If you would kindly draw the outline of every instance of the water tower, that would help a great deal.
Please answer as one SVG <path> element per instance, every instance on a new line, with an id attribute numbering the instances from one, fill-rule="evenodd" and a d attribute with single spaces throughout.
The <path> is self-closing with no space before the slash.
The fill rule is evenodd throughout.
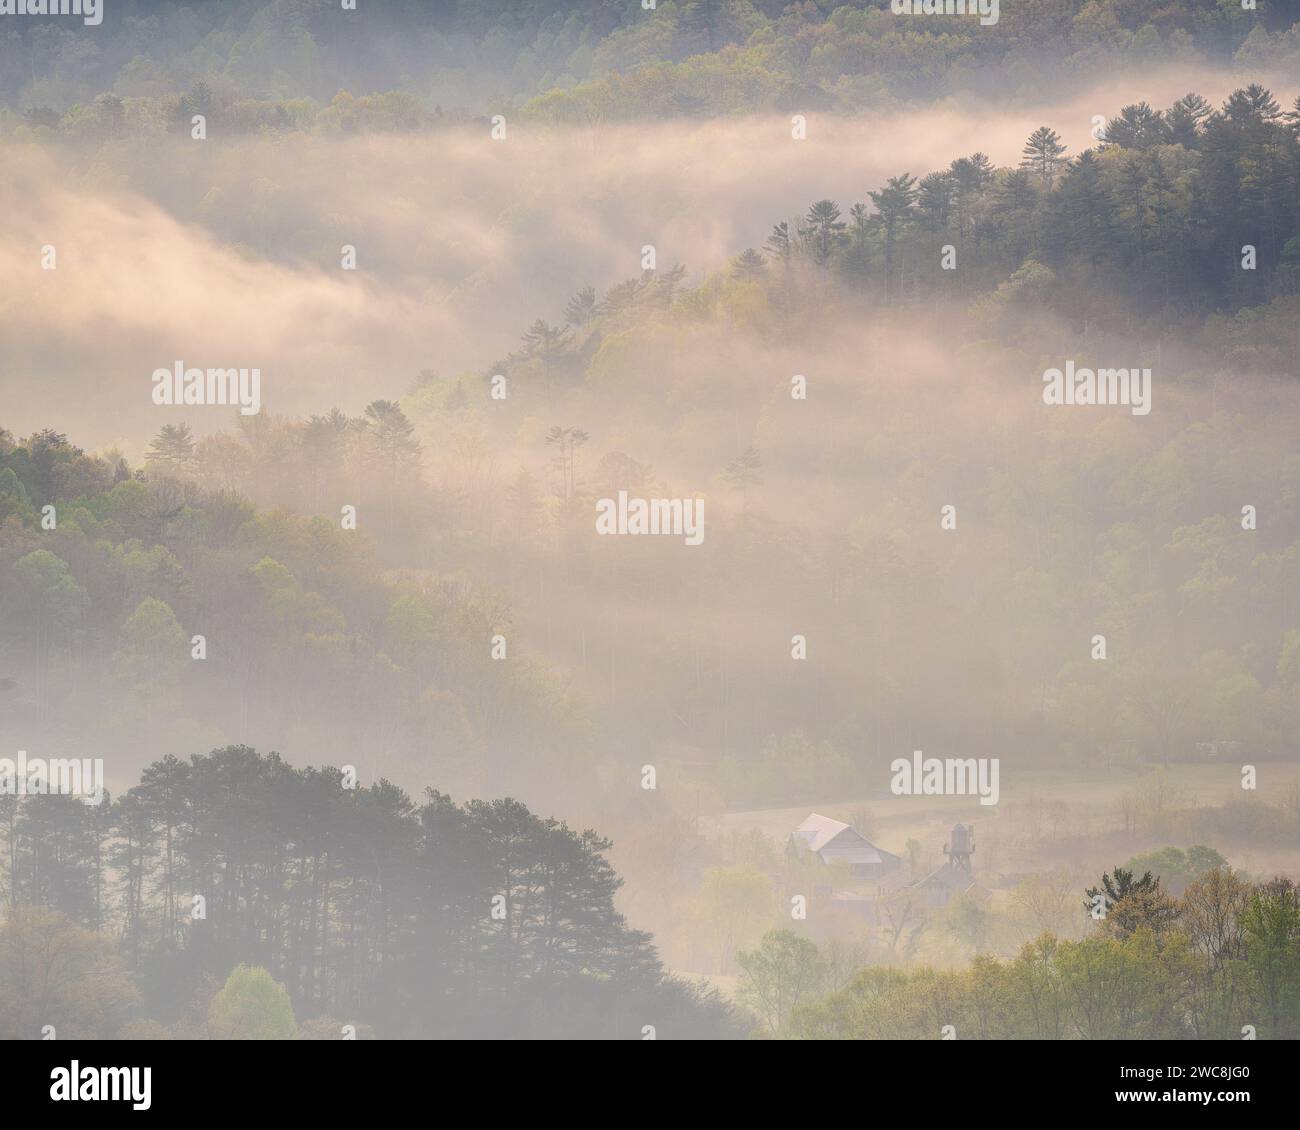
<path id="1" fill-rule="evenodd" d="M 948 860 L 950 866 L 962 868 L 969 875 L 972 870 L 971 857 L 975 850 L 974 833 L 973 828 L 957 823 L 952 830 L 950 844 L 945 844 L 944 853 Z"/>

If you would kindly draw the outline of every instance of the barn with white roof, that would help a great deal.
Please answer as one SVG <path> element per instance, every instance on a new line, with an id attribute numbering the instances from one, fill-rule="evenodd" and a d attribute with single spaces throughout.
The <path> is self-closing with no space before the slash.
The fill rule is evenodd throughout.
<path id="1" fill-rule="evenodd" d="M 808 816 L 791 834 L 791 846 L 798 852 L 816 855 L 823 863 L 845 863 L 849 865 L 854 876 L 860 878 L 880 878 L 897 869 L 901 862 L 901 858 L 874 845 L 846 823 L 814 813 Z"/>

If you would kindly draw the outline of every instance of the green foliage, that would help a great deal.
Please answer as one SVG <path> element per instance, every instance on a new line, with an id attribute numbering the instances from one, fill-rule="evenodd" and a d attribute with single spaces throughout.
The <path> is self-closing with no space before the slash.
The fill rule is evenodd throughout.
<path id="1" fill-rule="evenodd" d="M 1242 62 L 1294 67 L 1296 43 L 1287 30 L 1295 15 L 1279 8 L 1268 31 L 1233 4 L 1226 13 L 1207 5 L 1163 9 L 1157 21 L 1145 7 L 1111 0 L 1050 0 L 1005 6 L 995 35 L 986 34 L 975 19 L 900 19 L 872 0 L 853 0 L 832 5 L 786 4 L 756 5 L 751 19 L 724 22 L 712 38 L 691 31 L 698 4 L 662 4 L 655 20 L 614 32 L 595 51 L 593 72 L 577 85 L 542 93 L 525 104 L 525 113 L 550 122 L 584 123 L 669 116 L 808 110 L 854 111 L 909 106 L 932 99 L 988 96 L 988 75 L 1014 74 L 1018 97 L 1045 96 L 1067 83 L 1077 87 L 1105 68 L 1237 54 Z"/>
<path id="2" fill-rule="evenodd" d="M 214 1039 L 283 1040 L 296 1039 L 298 1034 L 292 1004 L 287 991 L 265 968 L 240 964 L 232 970 L 222 988 L 213 998 L 209 1006 L 208 1023 Z"/>
<path id="3" fill-rule="evenodd" d="M 1226 860 L 1214 849 L 1198 845 L 1184 851 L 1173 846 L 1135 856 L 1126 863 L 1124 869 L 1131 873 L 1151 873 L 1170 892 L 1178 894 L 1191 882 L 1208 872 L 1226 866 Z"/>
<path id="4" fill-rule="evenodd" d="M 815 943 L 788 930 L 767 931 L 756 951 L 738 953 L 736 960 L 742 973 L 736 999 L 756 1013 L 771 1034 L 780 1034 L 793 1009 L 817 997 L 825 988 L 830 972 L 828 963 L 819 953 Z"/>
<path id="5" fill-rule="evenodd" d="M 990 97 L 987 75 L 1010 76 L 998 91 L 1015 97 L 1041 96 L 1135 64 L 1236 60 L 1240 67 L 1296 68 L 1295 14 L 1271 0 L 1248 12 L 1233 4 L 1180 5 L 1155 11 L 1120 0 L 1039 0 L 1006 6 L 994 36 L 972 19 L 899 19 L 875 0 L 813 5 L 786 0 L 664 0 L 652 14 L 633 4 L 602 6 L 598 12 L 568 0 L 432 8 L 416 0 L 391 0 L 367 18 L 368 51 L 356 52 L 354 37 L 322 2 L 277 8 L 273 21 L 260 3 L 229 11 L 200 6 L 177 17 L 163 0 L 118 0 L 119 16 L 98 30 L 96 51 L 87 55 L 76 29 L 21 21 L 0 48 L 0 104 L 23 108 L 12 120 L 29 136 L 117 139 L 129 133 L 188 129 L 191 115 L 202 112 L 224 135 L 294 130 L 406 132 L 518 105 L 528 118 L 588 125 L 603 121 L 779 111 L 862 111 L 934 100 Z M 1111 125 L 1117 136 L 1140 141 L 1181 137 L 1197 111 L 1194 103 L 1169 121 L 1152 124 L 1151 113 L 1122 115 Z M 34 50 L 45 65 L 29 65 Z"/>
<path id="6" fill-rule="evenodd" d="M 41 549 L 26 555 L 13 564 L 13 573 L 33 611 L 47 630 L 53 633 L 67 633 L 79 622 L 87 604 L 87 593 L 71 574 L 67 563 L 51 552 Z"/>
<path id="7" fill-rule="evenodd" d="M 396 763 L 440 752 L 452 784 L 468 784 L 471 754 L 504 747 L 513 732 L 565 756 L 585 724 L 570 691 L 535 661 L 523 657 L 494 671 L 501 676 L 492 696 L 483 692 L 490 636 L 509 620 L 509 610 L 495 589 L 470 585 L 430 585 L 381 574 L 372 540 L 341 530 L 339 522 L 262 508 L 229 492 L 230 479 L 291 482 L 284 474 L 254 474 L 246 460 L 284 454 L 264 422 L 246 425 L 239 441 L 219 436 L 193 448 L 193 460 L 154 459 L 136 476 L 114 454 L 91 458 L 49 429 L 17 442 L 0 432 L 0 500 L 13 499 L 16 507 L 0 527 L 0 673 L 19 681 L 19 704 L 36 711 L 57 709 L 106 749 L 136 749 L 142 722 L 157 740 L 218 740 L 229 719 L 211 705 L 236 698 L 264 718 L 292 710 L 322 751 L 344 761 L 374 737 L 367 712 L 357 707 L 379 695 L 389 704 Z M 327 497 L 345 477 L 372 530 L 426 530 L 412 515 L 438 513 L 430 494 L 390 488 L 395 477 L 407 485 L 422 451 L 408 419 L 396 402 L 375 401 L 360 420 L 337 413 L 303 422 L 292 434 L 305 506 L 317 491 Z M 58 526 L 45 530 L 27 500 L 45 498 L 57 506 Z M 191 634 L 207 639 L 206 657 L 191 657 Z M 0 725 L 31 726 L 32 719 L 13 712 Z M 271 692 L 267 672 L 274 674 L 287 696 Z M 121 709 L 92 711 L 96 697 Z"/>
<path id="8" fill-rule="evenodd" d="M 960 1039 L 1240 1039 L 1247 1024 L 1257 1029 L 1260 1039 L 1295 1038 L 1300 962 L 1294 885 L 1282 879 L 1256 889 L 1247 908 L 1238 911 L 1247 956 L 1219 961 L 1194 947 L 1186 934 L 1174 930 L 1161 938 L 1145 927 L 1123 936 L 1099 933 L 1078 941 L 1062 941 L 1047 933 L 1025 945 L 1015 959 L 1006 963 L 984 955 L 960 972 L 865 968 L 845 989 L 795 1009 L 786 1030 L 794 1037 L 856 1039 L 940 1039 L 949 1025 Z"/>
<path id="9" fill-rule="evenodd" d="M 1103 874 L 1101 887 L 1087 888 L 1084 906 L 1091 912 L 1098 908 L 1105 911 L 1101 921 L 1103 930 L 1112 936 L 1128 938 L 1144 930 L 1161 939 L 1177 918 L 1178 908 L 1167 894 L 1160 878 L 1146 870 L 1139 879 L 1132 871 L 1116 867 L 1113 874 Z"/>
<path id="10" fill-rule="evenodd" d="M 16 515 L 21 519 L 32 520 L 30 499 L 25 488 L 12 468 L 6 466 L 0 472 L 0 524 L 11 515 Z"/>
<path id="11" fill-rule="evenodd" d="M 719 973 L 727 973 L 735 954 L 744 947 L 753 944 L 775 917 L 776 909 L 775 893 L 769 875 L 748 862 L 732 866 L 708 868 L 703 875 L 699 889 L 691 903 L 690 915 L 707 939 Z"/>
<path id="12" fill-rule="evenodd" d="M 1281 1039 L 1300 1037 L 1300 889 L 1289 879 L 1278 878 L 1255 891 L 1241 917 L 1251 1000 L 1260 1012 L 1265 1036 Z"/>
<path id="13" fill-rule="evenodd" d="M 147 596 L 123 624 L 118 651 L 114 655 L 114 661 L 120 678 L 127 684 L 138 687 L 151 684 L 155 687 L 169 683 L 175 678 L 186 661 L 188 640 L 172 609 L 165 602 Z"/>
<path id="14" fill-rule="evenodd" d="M 1248 1024 L 1268 1039 L 1294 1038 L 1300 1002 L 1300 902 L 1291 880 L 1279 878 L 1254 887 L 1223 865 L 1211 867 L 1190 883 L 1182 901 L 1164 900 L 1158 879 L 1148 873 L 1139 878 L 1123 868 L 1102 878 L 1112 908 L 1090 937 L 1066 942 L 1047 932 L 1023 946 L 1015 960 L 1005 962 L 983 955 L 962 971 L 864 969 L 845 989 L 796 1009 L 787 1027 L 790 1034 L 807 1038 L 939 1039 L 944 1025 L 952 1025 L 961 1039 L 1239 1039 Z M 1209 865 L 1215 853 L 1193 848 L 1184 856 Z M 1129 919 L 1126 929 L 1115 929 L 1116 910 Z"/>

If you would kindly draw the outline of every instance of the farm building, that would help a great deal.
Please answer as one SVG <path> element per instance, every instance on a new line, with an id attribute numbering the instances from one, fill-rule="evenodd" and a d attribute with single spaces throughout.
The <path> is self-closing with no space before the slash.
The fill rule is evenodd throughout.
<path id="1" fill-rule="evenodd" d="M 969 892 L 975 887 L 971 858 L 975 850 L 973 828 L 958 823 L 952 830 L 950 842 L 944 846 L 945 863 L 914 885 L 924 894 L 929 906 L 946 906 L 955 896 Z"/>
<path id="2" fill-rule="evenodd" d="M 790 835 L 790 849 L 800 855 L 809 854 L 816 855 L 822 863 L 845 863 L 849 865 L 854 878 L 878 879 L 898 869 L 901 862 L 900 857 L 877 847 L 845 823 L 815 813 L 808 816 Z"/>

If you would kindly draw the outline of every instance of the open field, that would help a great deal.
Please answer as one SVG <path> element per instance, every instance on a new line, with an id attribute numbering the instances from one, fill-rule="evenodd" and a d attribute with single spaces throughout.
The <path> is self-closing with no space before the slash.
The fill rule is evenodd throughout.
<path id="1" fill-rule="evenodd" d="M 987 808 L 967 797 L 892 796 L 739 811 L 701 818 L 701 830 L 712 835 L 758 831 L 783 845 L 793 829 L 812 811 L 852 824 L 865 811 L 869 838 L 885 849 L 906 857 L 907 840 L 917 839 L 935 862 L 954 822 L 974 825 L 978 844 L 994 847 L 994 873 L 983 877 L 995 881 L 1000 874 L 1066 867 L 1110 867 L 1131 855 L 1166 845 L 1169 838 L 1140 828 L 1125 832 L 1120 814 L 1124 797 L 1135 795 L 1156 776 L 1162 777 L 1171 809 L 1217 806 L 1249 795 L 1240 788 L 1240 764 L 1182 764 L 1169 767 L 1115 768 L 1108 772 L 1026 768 L 1008 772 L 1003 766 L 1001 803 Z M 1259 874 L 1275 872 L 1300 876 L 1300 839 L 1291 847 L 1257 845 L 1208 833 L 1198 841 L 1221 852 L 1237 867 Z M 1299 760 L 1262 762 L 1258 766 L 1260 788 L 1279 798 L 1300 787 Z M 988 857 L 977 852 L 977 867 Z"/>

